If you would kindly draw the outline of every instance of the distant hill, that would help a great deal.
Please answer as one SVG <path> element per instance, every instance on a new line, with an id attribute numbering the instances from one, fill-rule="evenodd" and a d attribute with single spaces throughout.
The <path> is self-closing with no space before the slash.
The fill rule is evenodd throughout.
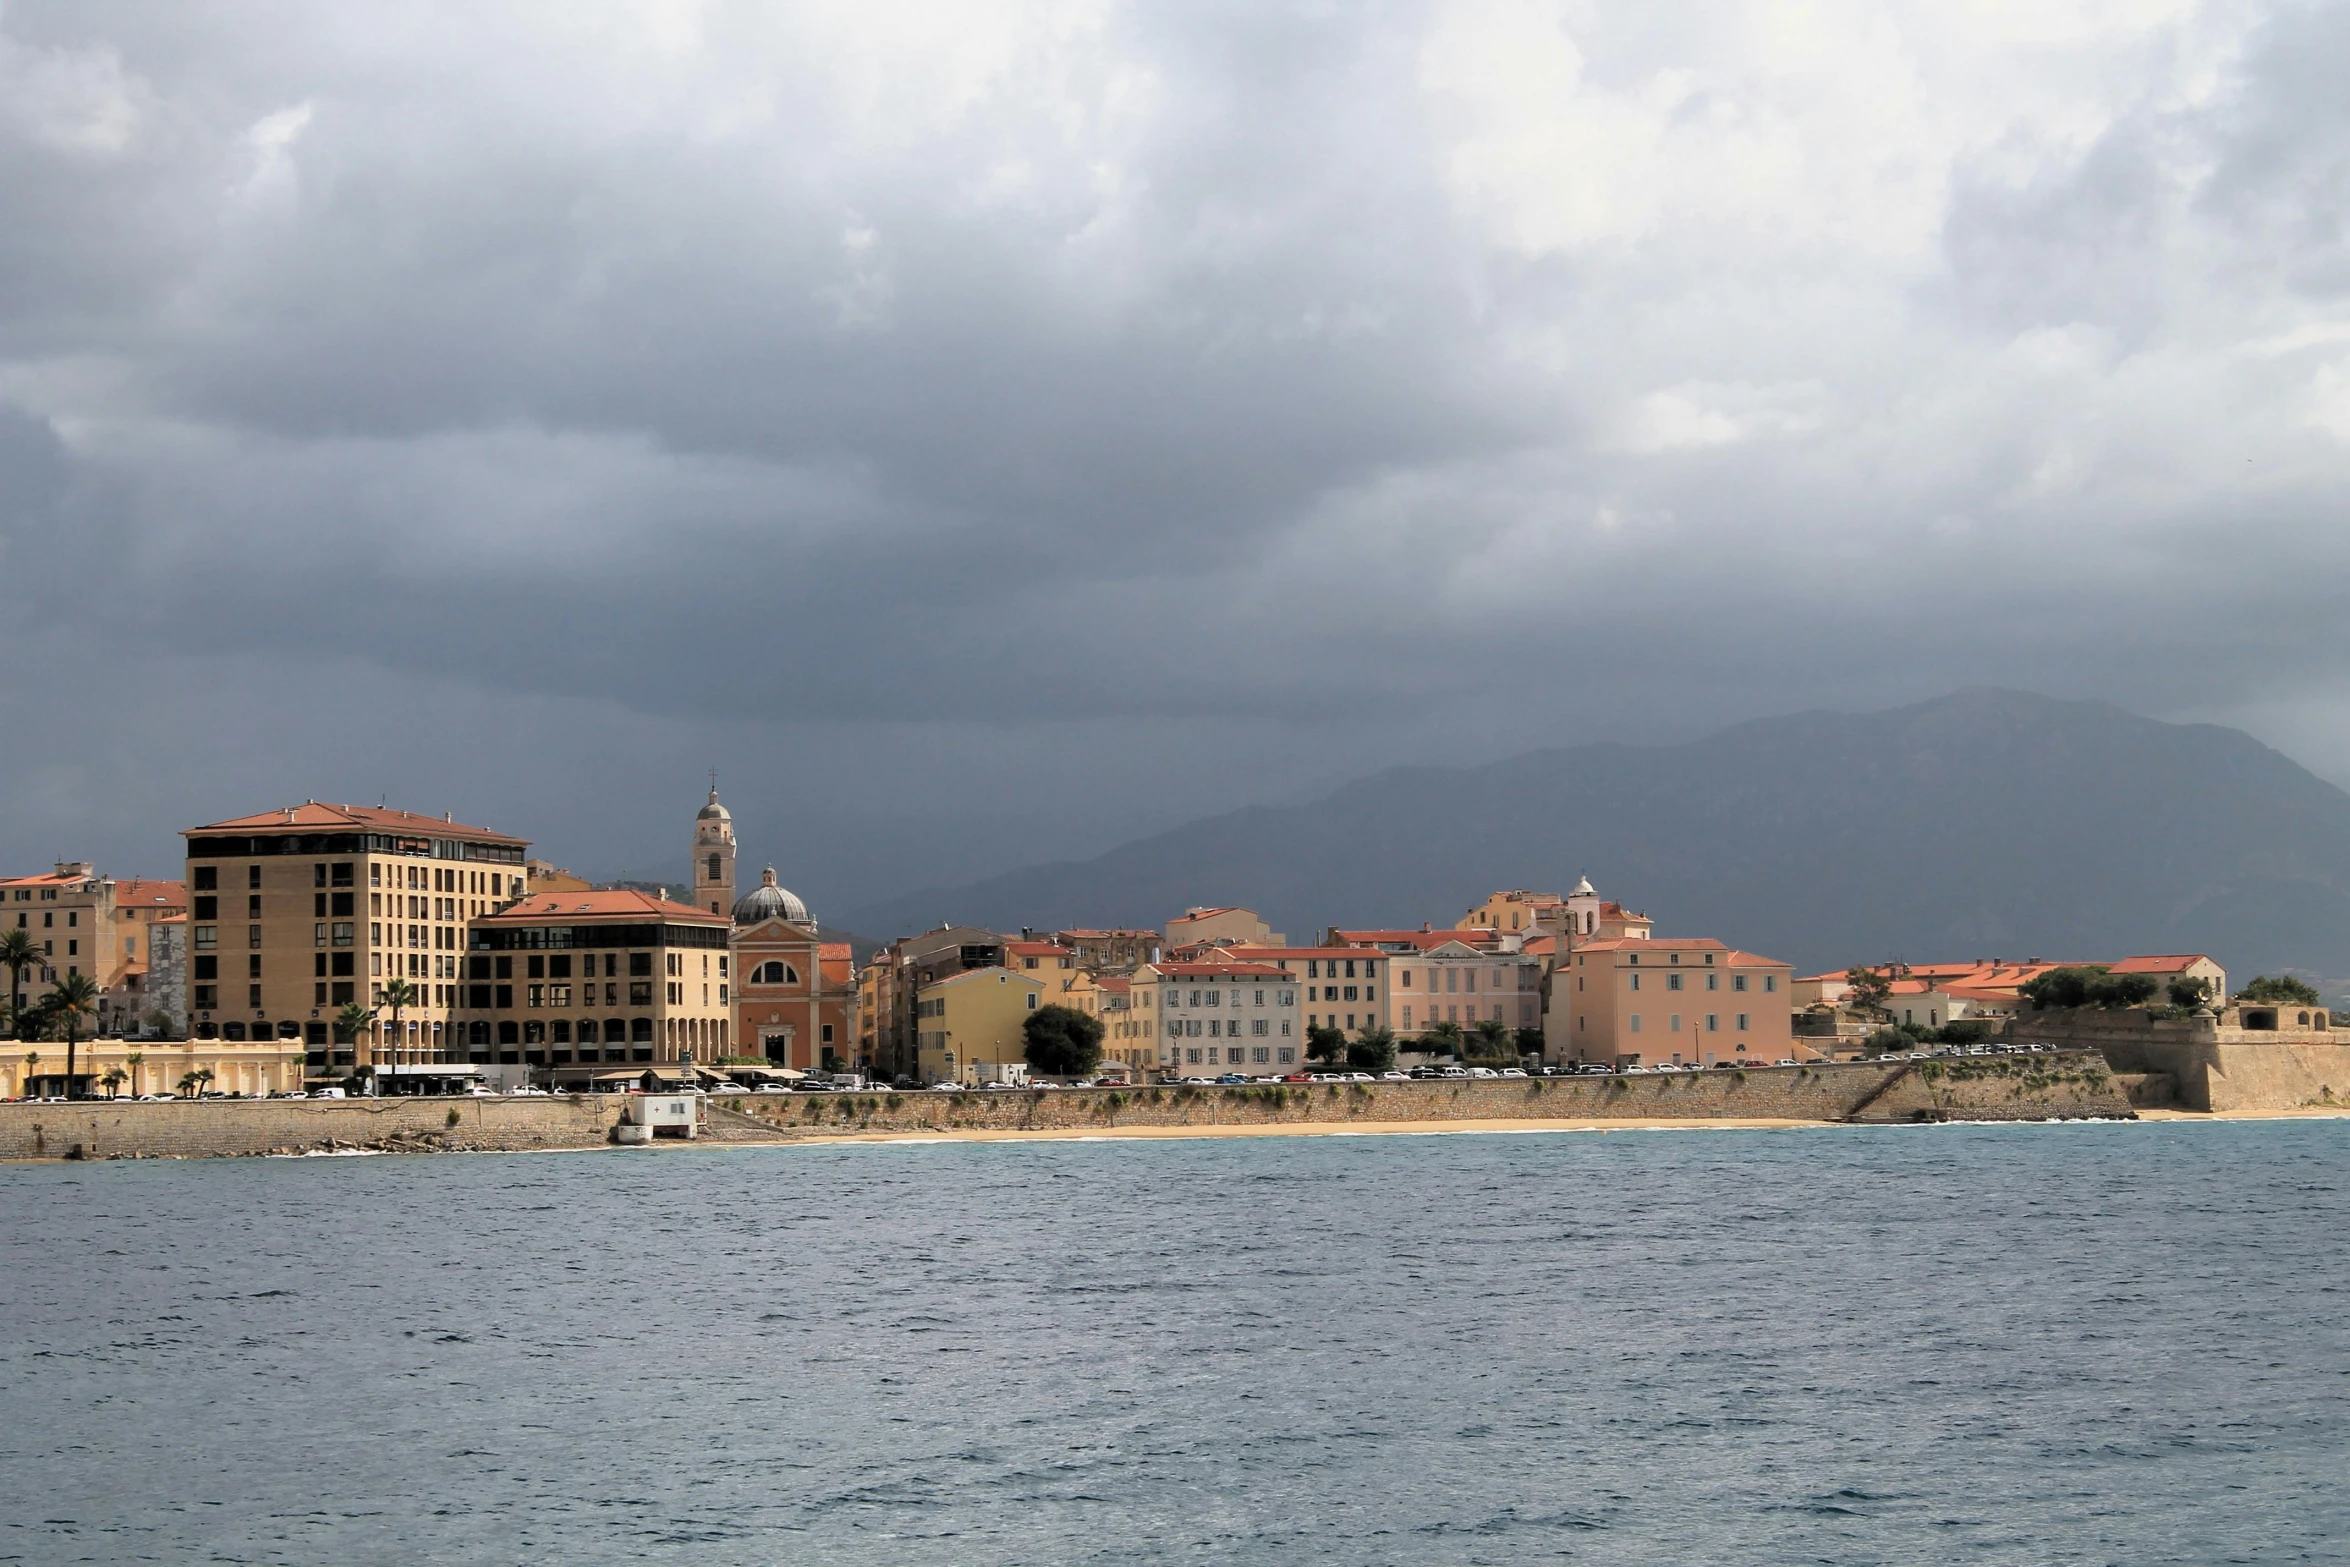
<path id="1" fill-rule="evenodd" d="M 1475 768 L 1395 768 L 1298 807 L 1244 809 L 1141 839 L 1084 862 L 1037 865 L 959 887 L 903 896 L 849 912 L 852 927 L 890 937 L 953 919 L 994 926 L 1158 925 L 1190 904 L 1244 903 L 1299 940 L 1328 924 L 1445 924 L 1497 887 L 1562 890 L 1587 873 L 1603 893 L 1654 914 L 1660 934 L 1711 934 L 1812 970 L 1883 958 L 2102 957 L 2138 952 L 2209 951 L 2236 977 L 2291 968 L 2338 994 L 2350 988 L 2350 796 L 2237 730 L 2152 721 L 2104 704 L 1980 688 L 1875 714 L 1808 713 L 1743 724 L 1684 746 L 1598 745 L 1542 751 Z"/>

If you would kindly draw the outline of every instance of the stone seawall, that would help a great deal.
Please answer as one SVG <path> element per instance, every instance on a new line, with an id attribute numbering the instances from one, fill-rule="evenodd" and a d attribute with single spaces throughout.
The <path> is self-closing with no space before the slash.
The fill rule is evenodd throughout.
<path id="1" fill-rule="evenodd" d="M 2281 1110 L 2350 1104 L 2350 1031 L 2339 1029 L 2257 1030 L 2228 1025 L 2213 1017 L 2153 1018 L 2141 1010 L 2106 1011 L 2083 1008 L 2024 1013 L 2010 1028 L 2013 1038 L 2070 1051 L 2097 1051 L 2117 1074 L 2166 1082 L 2179 1107 L 2204 1112 Z M 2241 1015 L 2242 1008 L 2229 1008 L 2229 1016 Z"/>
<path id="2" fill-rule="evenodd" d="M 2122 1086 L 2094 1054 L 1754 1069 L 1635 1076 L 1111 1090 L 718 1097 L 716 1102 L 796 1137 L 928 1131 L 1062 1131 L 1329 1123 L 1553 1122 L 1667 1120 L 1755 1120 L 1886 1123 L 1932 1120 L 2033 1120 L 2134 1115 Z"/>
<path id="3" fill-rule="evenodd" d="M 843 1134 L 966 1131 L 1083 1131 L 1290 1124 L 1718 1120 L 1891 1123 L 1927 1120 L 2024 1120 L 2132 1114 L 2123 1083 L 2093 1054 L 1794 1067 L 1633 1076 L 1234 1087 L 872 1094 L 720 1095 L 712 1100 L 709 1132 L 719 1142 L 796 1141 Z M 605 1146 L 620 1110 L 621 1095 L 570 1098 L 0 1104 L 0 1159 L 223 1156 L 358 1147 L 413 1151 L 514 1151 Z"/>
<path id="4" fill-rule="evenodd" d="M 377 1100 L 225 1100 L 149 1103 L 95 1100 L 61 1104 L 0 1104 L 0 1159 L 143 1157 L 195 1157 L 305 1151 L 329 1147 L 400 1147 L 423 1151 L 504 1151 L 596 1147 L 604 1144 L 620 1110 L 617 1095 L 579 1098 L 389 1098 Z"/>

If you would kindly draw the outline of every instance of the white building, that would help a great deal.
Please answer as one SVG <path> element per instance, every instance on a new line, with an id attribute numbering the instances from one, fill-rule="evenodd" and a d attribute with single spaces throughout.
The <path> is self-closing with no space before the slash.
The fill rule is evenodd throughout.
<path id="1" fill-rule="evenodd" d="M 1292 976 L 1268 964 L 1205 961 L 1144 964 L 1135 971 L 1130 989 L 1130 1013 L 1147 1025 L 1154 1023 L 1159 1037 L 1161 1071 L 1172 1076 L 1212 1076 L 1235 1071 L 1256 1075 L 1280 1075 L 1297 1070 L 1302 1059 L 1303 1029 L 1300 1019 L 1298 988 Z"/>

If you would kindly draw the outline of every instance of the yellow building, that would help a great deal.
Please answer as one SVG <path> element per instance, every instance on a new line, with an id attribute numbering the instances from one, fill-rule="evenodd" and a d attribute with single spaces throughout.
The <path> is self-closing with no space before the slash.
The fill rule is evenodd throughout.
<path id="1" fill-rule="evenodd" d="M 132 879 L 120 881 L 97 874 L 90 862 L 57 862 L 49 874 L 0 880 L 0 928 L 23 929 L 41 945 L 43 964 L 26 972 L 20 1000 L 30 1003 L 65 974 L 86 974 L 97 981 L 101 990 L 96 1028 L 104 1033 L 137 1032 L 157 1005 L 146 988 L 150 945 L 147 926 L 185 910 L 184 887 L 175 881 Z"/>
<path id="2" fill-rule="evenodd" d="M 579 1087 L 598 1075 L 649 1066 L 672 1067 L 688 1058 L 706 1066 L 731 1053 L 730 918 L 630 890 L 541 894 L 471 920 L 459 1019 L 464 1037 L 460 1057 L 498 1081 L 517 1082 L 527 1075 Z"/>
<path id="3" fill-rule="evenodd" d="M 79 1097 L 100 1098 L 115 1095 L 201 1093 L 248 1097 L 297 1092 L 303 1088 L 303 1053 L 273 1039 L 256 1041 L 84 1038 L 75 1051 L 74 1072 Z M 0 1098 L 65 1094 L 67 1051 L 63 1040 L 34 1043 L 10 1042 L 8 1055 L 0 1061 Z M 107 1081 L 117 1071 L 120 1082 Z"/>
<path id="4" fill-rule="evenodd" d="M 1048 1002 L 1046 982 L 1023 972 L 998 967 L 969 970 L 922 985 L 916 996 L 918 1071 L 924 1081 L 972 1084 L 1026 1080 L 1024 1027 L 1027 1016 Z"/>
<path id="5" fill-rule="evenodd" d="M 189 919 L 187 1006 L 190 1033 L 199 1040 L 264 1041 L 306 1054 L 313 1075 L 336 1075 L 356 1065 L 438 1063 L 465 1059 L 451 1031 L 457 1011 L 466 924 L 524 894 L 526 840 L 401 810 L 309 803 L 186 830 Z M 378 1009 L 377 1021 L 350 1043 L 335 1037 L 336 1014 L 353 1001 Z M 415 999 L 395 1010 L 384 993 L 394 979 L 412 985 Z"/>
<path id="6" fill-rule="evenodd" d="M 1545 927 L 1545 921 L 1555 925 L 1566 901 L 1561 895 L 1515 889 L 1494 892 L 1479 905 L 1468 910 L 1453 928 L 1464 930 L 1487 929 L 1523 935 Z"/>

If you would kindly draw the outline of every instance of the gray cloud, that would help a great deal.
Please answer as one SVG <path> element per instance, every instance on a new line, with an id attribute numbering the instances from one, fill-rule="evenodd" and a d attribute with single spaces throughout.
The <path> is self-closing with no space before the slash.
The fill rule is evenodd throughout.
<path id="1" fill-rule="evenodd" d="M 441 791 L 615 870 L 668 853 L 655 798 L 719 759 L 781 819 L 833 819 L 816 891 L 945 881 L 1400 759 L 1480 759 L 1584 735 L 1668 739 L 1761 711 L 1902 699 L 1976 680 L 2111 697 L 2162 714 L 2291 724 L 2309 753 L 2343 755 L 2338 511 L 2350 463 L 2350 319 L 2342 316 L 2346 29 L 2326 8 L 2055 4 L 1996 18 L 1855 6 L 1812 14 L 1471 1 L 1357 8 L 1005 4 L 867 13 L 729 5 L 171 10 L 93 0 L 10 1 L 0 36 L 0 611 L 77 697 L 166 745 L 178 794 L 124 784 L 139 745 L 84 763 L 14 759 L 0 848 L 30 859 L 79 834 L 152 857 L 163 828 L 286 793 Z M 423 760 L 370 740 L 384 719 L 434 740 Z"/>

